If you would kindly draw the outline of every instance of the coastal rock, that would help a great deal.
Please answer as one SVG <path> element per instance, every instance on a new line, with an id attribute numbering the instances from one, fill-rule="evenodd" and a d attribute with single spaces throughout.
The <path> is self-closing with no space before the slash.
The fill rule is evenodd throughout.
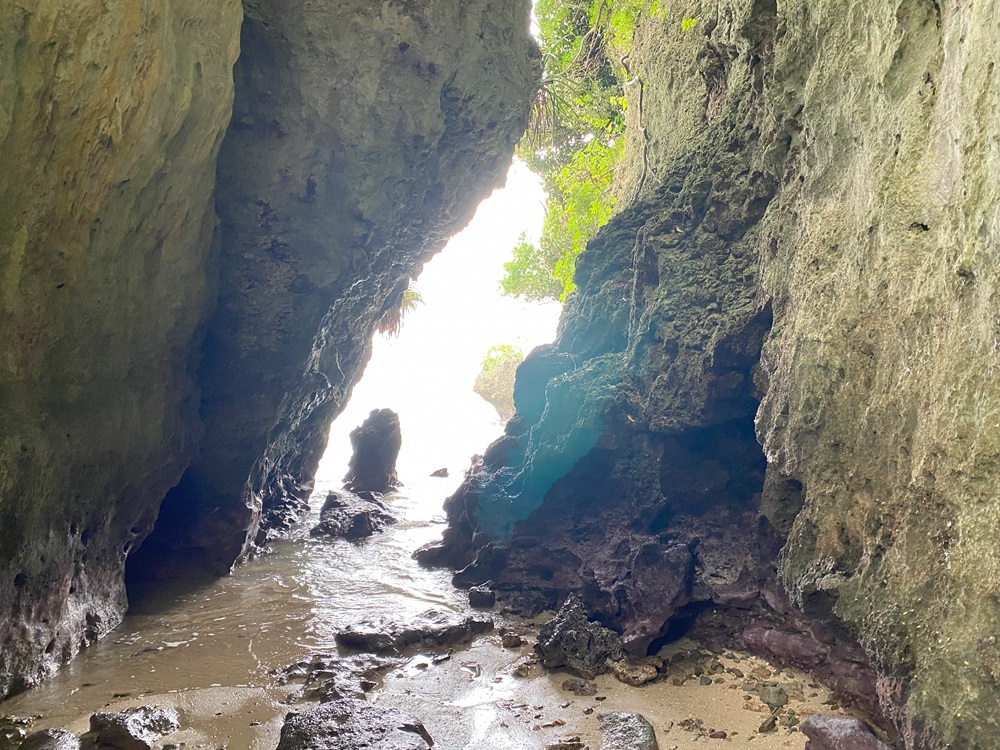
<path id="1" fill-rule="evenodd" d="M 624 712 L 601 713 L 598 718 L 603 734 L 601 750 L 659 750 L 659 746 L 655 735 L 655 731 L 647 719 L 638 713 Z"/>
<path id="2" fill-rule="evenodd" d="M 541 627 L 535 649 L 546 668 L 568 667 L 587 679 L 609 671 L 608 661 L 621 660 L 624 655 L 620 636 L 599 623 L 588 620 L 581 596 L 574 595 L 569 597 L 557 614 Z"/>
<path id="3" fill-rule="evenodd" d="M 98 747 L 110 750 L 152 750 L 153 744 L 166 735 L 176 731 L 180 728 L 177 712 L 172 709 L 163 709 L 147 706 L 127 709 L 117 713 L 97 712 L 90 717 L 90 730 L 86 736 L 94 739 Z"/>
<path id="4" fill-rule="evenodd" d="M 663 665 L 662 659 L 655 657 L 646 657 L 642 659 L 625 659 L 614 661 L 609 659 L 608 666 L 612 674 L 621 682 L 634 686 L 642 685 L 657 678 Z"/>
<path id="5" fill-rule="evenodd" d="M 72 733 L 61 729 L 46 729 L 28 735 L 21 744 L 17 746 L 17 750 L 81 750 L 81 742 L 79 737 Z"/>
<path id="6" fill-rule="evenodd" d="M 445 646 L 468 641 L 477 635 L 488 632 L 494 628 L 493 618 L 483 615 L 475 615 L 463 618 L 443 612 L 430 610 L 419 615 L 413 622 L 397 623 L 384 618 L 376 620 L 364 620 L 337 633 L 335 637 L 338 645 L 346 648 L 378 654 L 399 654 L 413 646 Z"/>
<path id="7" fill-rule="evenodd" d="M 323 703 L 344 699 L 364 700 L 367 692 L 376 686 L 385 670 L 398 664 L 398 660 L 366 654 L 343 657 L 331 654 L 317 654 L 309 659 L 289 666 L 278 673 L 282 684 L 302 681 L 302 687 L 291 697 L 290 702 L 315 701 Z"/>
<path id="8" fill-rule="evenodd" d="M 353 451 L 349 464 L 349 470 L 344 479 L 346 489 L 355 492 L 367 491 L 371 492 L 386 493 L 398 486 L 399 481 L 396 475 L 395 465 L 402 439 L 398 415 L 390 409 L 377 409 L 372 411 L 362 424 L 350 433 L 350 439 Z"/>
<path id="9" fill-rule="evenodd" d="M 806 750 L 891 750 L 890 746 L 878 739 L 864 722 L 854 718 L 837 717 L 815 714 L 805 719 L 800 726 L 801 731 L 809 738 L 806 744 Z"/>
<path id="10" fill-rule="evenodd" d="M 474 608 L 481 608 L 488 609 L 494 607 L 496 603 L 496 594 L 490 587 L 483 585 L 470 587 L 468 595 L 470 606 Z"/>
<path id="11" fill-rule="evenodd" d="M 300 713 L 289 714 L 282 728 L 277 750 L 341 750 L 345 748 L 370 748 L 374 750 L 429 750 L 435 743 L 420 721 L 405 713 L 360 700 L 337 700 Z"/>
<path id="12" fill-rule="evenodd" d="M 348 539 L 358 539 L 365 538 L 383 530 L 387 525 L 395 523 L 396 519 L 390 512 L 377 493 L 367 492 L 352 493 L 331 491 L 324 502 L 320 514 L 320 523 L 309 532 L 312 537 L 342 537 Z"/>

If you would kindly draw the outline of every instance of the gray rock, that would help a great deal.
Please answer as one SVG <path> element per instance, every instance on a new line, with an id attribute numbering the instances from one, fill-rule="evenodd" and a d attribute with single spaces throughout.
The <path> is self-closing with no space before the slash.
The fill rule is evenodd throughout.
<path id="1" fill-rule="evenodd" d="M 346 488 L 355 492 L 366 491 L 385 493 L 398 486 L 399 482 L 395 468 L 396 461 L 401 444 L 401 433 L 398 415 L 390 409 L 374 409 L 362 424 L 350 433 L 353 454 L 350 460 L 348 473 L 344 478 Z"/>
<path id="2" fill-rule="evenodd" d="M 643 716 L 637 713 L 623 712 L 612 712 L 598 715 L 598 719 L 603 732 L 603 738 L 601 750 L 659 750 L 653 727 Z"/>
<path id="3" fill-rule="evenodd" d="M 763 702 L 773 709 L 780 708 L 788 703 L 788 695 L 784 688 L 777 686 L 770 686 L 762 685 L 757 690 L 758 695 Z"/>
<path id="4" fill-rule="evenodd" d="M 153 742 L 166 735 L 178 730 L 180 726 L 176 710 L 147 706 L 126 709 L 117 713 L 98 712 L 91 716 L 88 736 L 96 740 L 97 747 L 118 750 L 151 750 Z"/>
<path id="5" fill-rule="evenodd" d="M 486 585 L 478 585 L 469 589 L 468 597 L 470 606 L 477 608 L 492 608 L 496 602 L 496 593 Z"/>
<path id="6" fill-rule="evenodd" d="M 414 622 L 404 624 L 394 623 L 384 618 L 363 621 L 336 634 L 336 642 L 343 647 L 378 654 L 398 654 L 411 646 L 422 645 L 442 646 L 467 641 L 476 635 L 491 631 L 494 626 L 493 620 L 485 615 L 475 615 L 464 618 L 434 610 L 430 610 L 418 616 Z"/>
<path id="7" fill-rule="evenodd" d="M 579 696 L 593 696 L 597 694 L 597 688 L 594 683 L 578 678 L 571 678 L 563 681 L 561 686 L 563 690 L 569 691 Z"/>
<path id="8" fill-rule="evenodd" d="M 806 750 L 891 750 L 890 746 L 878 739 L 864 722 L 854 718 L 835 717 L 816 714 L 805 719 L 800 726 L 801 731 L 807 736 Z"/>
<path id="9" fill-rule="evenodd" d="M 312 537 L 341 537 L 349 539 L 359 539 L 368 537 L 383 530 L 389 524 L 397 522 L 382 501 L 380 494 L 372 492 L 361 492 L 357 494 L 345 492 L 329 492 L 320 513 L 320 523 L 309 532 Z"/>
<path id="10" fill-rule="evenodd" d="M 345 748 L 365 748 L 369 750 L 426 750 L 434 745 L 431 736 L 418 720 L 402 712 L 359 700 L 345 699 L 324 704 L 300 714 L 289 714 L 282 729 L 277 750 L 341 750 Z"/>
<path id="11" fill-rule="evenodd" d="M 46 729 L 29 735 L 20 745 L 18 750 L 80 750 L 81 746 L 79 738 L 73 733 L 60 729 Z"/>
<path id="12" fill-rule="evenodd" d="M 398 660 L 368 654 L 340 657 L 330 654 L 316 654 L 309 659 L 291 665 L 278 672 L 282 685 L 302 680 L 302 687 L 290 697 L 289 702 L 312 701 L 324 703 L 347 698 L 364 700 L 367 692 L 377 685 L 384 671 L 398 664 Z"/>
<path id="13" fill-rule="evenodd" d="M 542 665 L 548 668 L 569 667 L 588 679 L 608 671 L 607 660 L 617 661 L 624 657 L 621 639 L 617 634 L 597 623 L 587 620 L 582 598 L 578 595 L 571 595 L 556 616 L 541 628 L 535 648 L 542 660 Z"/>

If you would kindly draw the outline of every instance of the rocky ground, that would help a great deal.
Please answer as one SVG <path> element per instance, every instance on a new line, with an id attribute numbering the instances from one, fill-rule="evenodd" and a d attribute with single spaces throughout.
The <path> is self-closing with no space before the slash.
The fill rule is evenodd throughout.
<path id="1" fill-rule="evenodd" d="M 801 672 L 781 668 L 758 657 L 684 637 L 642 661 L 618 661 L 604 674 L 581 676 L 580 670 L 544 667 L 536 644 L 554 632 L 548 616 L 529 620 L 496 618 L 497 628 L 483 636 L 483 615 L 444 625 L 439 615 L 428 620 L 428 638 L 421 641 L 412 635 L 420 628 L 385 627 L 380 642 L 391 640 L 393 632 L 407 634 L 397 648 L 368 649 L 383 654 L 318 655 L 279 672 L 267 688 L 235 687 L 124 697 L 65 727 L 49 727 L 43 717 L 4 724 L 0 750 L 17 749 L 24 734 L 57 728 L 83 736 L 84 744 L 57 732 L 36 736 L 23 750 L 70 750 L 95 747 L 130 750 L 246 748 L 260 750 L 354 746 L 363 741 L 394 750 L 435 746 L 447 750 L 501 748 L 533 750 L 650 750 L 697 750 L 707 747 L 777 750 L 808 747 L 823 750 L 849 747 L 813 739 L 809 746 L 802 728 L 818 721 L 812 715 L 844 717 L 846 713 L 829 691 Z M 161 709 L 143 724 L 129 711 L 145 704 Z M 866 743 L 850 747 L 885 748 L 863 729 L 856 730 Z M 137 729 L 129 734 L 109 733 L 107 726 L 128 726 L 130 721 Z M 351 643 L 365 648 L 362 638 Z"/>

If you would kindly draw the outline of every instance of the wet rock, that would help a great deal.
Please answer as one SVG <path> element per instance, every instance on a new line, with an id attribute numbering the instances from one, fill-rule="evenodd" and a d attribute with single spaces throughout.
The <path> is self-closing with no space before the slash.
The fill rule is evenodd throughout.
<path id="1" fill-rule="evenodd" d="M 546 668 L 567 667 L 576 671 L 584 677 L 590 679 L 609 670 L 607 662 L 621 660 L 624 656 L 621 640 L 617 634 L 596 622 L 588 621 L 581 596 L 574 594 L 568 598 L 556 616 L 541 628 L 535 648 Z"/>
<path id="2" fill-rule="evenodd" d="M 430 475 L 431 477 L 440 478 L 444 478 L 449 476 L 449 469 L 445 467 L 433 471 Z"/>
<path id="3" fill-rule="evenodd" d="M 45 729 L 30 735 L 18 746 L 18 750 L 80 750 L 81 746 L 80 739 L 73 733 L 60 729 Z"/>
<path id="4" fill-rule="evenodd" d="M 373 750 L 427 750 L 435 744 L 428 732 L 419 721 L 408 714 L 364 701 L 347 699 L 327 703 L 299 714 L 289 714 L 282 729 L 277 750 L 340 750 L 344 748 L 369 748 Z"/>
<path id="5" fill-rule="evenodd" d="M 626 659 L 615 661 L 608 660 L 608 667 L 618 680 L 629 685 L 638 686 L 654 680 L 659 674 L 659 670 L 663 665 L 662 659 L 655 657 L 648 657 L 641 659 Z"/>
<path id="6" fill-rule="evenodd" d="M 146 706 L 126 709 L 117 713 L 98 712 L 92 715 L 90 721 L 90 730 L 86 736 L 95 739 L 98 748 L 107 748 L 117 750 L 151 750 L 153 743 L 163 736 L 177 731 L 180 727 L 176 710 Z"/>
<path id="7" fill-rule="evenodd" d="M 561 686 L 563 690 L 569 691 L 579 696 L 593 696 L 597 694 L 597 688 L 595 684 L 586 680 L 578 678 L 571 678 L 563 681 Z"/>
<path id="8" fill-rule="evenodd" d="M 364 699 L 367 692 L 377 685 L 383 673 L 388 669 L 398 664 L 399 660 L 365 654 L 342 657 L 329 654 L 316 654 L 311 659 L 293 664 L 278 672 L 281 684 L 302 680 L 303 684 L 298 693 L 292 696 L 291 702 L 314 701 L 324 703 L 347 698 Z"/>
<path id="9" fill-rule="evenodd" d="M 13 750 L 19 747 L 21 742 L 25 737 L 33 721 L 30 717 L 4 716 L 0 716 L 0 750 Z"/>
<path id="10" fill-rule="evenodd" d="M 559 739 L 554 742 L 547 745 L 545 750 L 587 750 L 587 747 L 578 735 Z"/>
<path id="11" fill-rule="evenodd" d="M 802 732 L 809 738 L 805 750 L 891 750 L 890 746 L 878 739 L 864 722 L 854 718 L 835 717 L 817 714 L 804 719 L 800 727 Z"/>
<path id="12" fill-rule="evenodd" d="M 493 619 L 483 614 L 462 618 L 438 611 L 430 610 L 418 616 L 414 622 L 401 625 L 382 618 L 375 620 L 365 620 L 338 633 L 335 638 L 339 646 L 379 654 L 398 654 L 412 646 L 421 645 L 442 646 L 468 641 L 476 635 L 491 631 L 494 626 Z"/>
<path id="13" fill-rule="evenodd" d="M 312 537 L 341 537 L 349 539 L 358 539 L 365 538 L 383 530 L 389 524 L 395 523 L 396 519 L 388 510 L 378 493 L 365 491 L 357 493 L 346 492 L 329 492 L 320 513 L 320 523 L 309 532 Z"/>
<path id="14" fill-rule="evenodd" d="M 658 750 L 658 745 L 652 725 L 641 714 L 626 712 L 613 712 L 604 714 L 598 716 L 603 735 L 601 750 Z"/>
<path id="15" fill-rule="evenodd" d="M 504 648 L 511 649 L 519 648 L 527 641 L 520 635 L 511 631 L 501 632 L 501 644 Z"/>
<path id="16" fill-rule="evenodd" d="M 361 425 L 350 433 L 353 454 L 350 460 L 348 474 L 344 477 L 345 487 L 353 492 L 366 491 L 385 493 L 398 486 L 399 482 L 395 469 L 395 464 L 401 444 L 401 433 L 398 415 L 390 409 L 374 409 Z"/>
<path id="17" fill-rule="evenodd" d="M 479 608 L 492 608 L 496 602 L 496 593 L 486 585 L 478 585 L 469 589 L 468 595 L 470 607 Z"/>

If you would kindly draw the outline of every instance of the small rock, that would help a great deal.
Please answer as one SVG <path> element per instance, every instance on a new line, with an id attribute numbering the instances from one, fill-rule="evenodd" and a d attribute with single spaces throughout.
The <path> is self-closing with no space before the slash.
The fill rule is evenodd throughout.
<path id="1" fill-rule="evenodd" d="M 89 735 L 94 737 L 100 747 L 118 750 L 150 750 L 152 743 L 164 736 L 178 730 L 180 726 L 176 711 L 147 706 L 135 707 L 116 713 L 99 712 L 91 715 Z"/>
<path id="2" fill-rule="evenodd" d="M 18 750 L 79 750 L 81 746 L 80 740 L 76 735 L 61 729 L 46 729 L 27 736 L 23 742 L 18 746 Z"/>
<path id="3" fill-rule="evenodd" d="M 586 750 L 586 746 L 579 736 L 571 736 L 558 739 L 558 740 L 546 746 L 546 750 Z"/>
<path id="4" fill-rule="evenodd" d="M 586 680 L 578 678 L 570 678 L 563 681 L 561 686 L 563 690 L 569 691 L 579 696 L 592 696 L 596 695 L 598 691 L 595 684 Z"/>
<path id="5" fill-rule="evenodd" d="M 709 733 L 708 737 L 712 739 L 726 739 L 728 733 L 724 731 L 714 731 Z"/>
<path id="6" fill-rule="evenodd" d="M 517 634 L 511 631 L 506 631 L 501 636 L 501 643 L 504 648 L 513 649 L 519 648 L 526 642 L 524 638 Z"/>
<path id="7" fill-rule="evenodd" d="M 809 738 L 806 746 L 806 750 L 891 750 L 890 746 L 878 739 L 864 722 L 854 718 L 845 718 L 816 714 L 805 719 L 800 726 L 801 731 Z"/>
<path id="8" fill-rule="evenodd" d="M 598 719 L 604 735 L 601 750 L 659 750 L 653 727 L 643 716 L 637 713 L 623 712 L 613 712 L 599 715 Z"/>
<path id="9" fill-rule="evenodd" d="M 470 606 L 474 608 L 482 608 L 486 609 L 491 608 L 496 604 L 496 593 L 486 585 L 480 585 L 469 588 L 468 597 Z"/>
<path id="10" fill-rule="evenodd" d="M 663 664 L 662 660 L 654 656 L 636 660 L 632 659 L 624 659 L 616 661 L 607 661 L 611 671 L 619 681 L 629 685 L 638 686 L 656 679 Z"/>
<path id="11" fill-rule="evenodd" d="M 776 717 L 772 714 L 759 726 L 757 731 L 762 734 L 773 732 L 776 728 Z"/>
<path id="12" fill-rule="evenodd" d="M 707 686 L 713 684 L 713 680 L 707 676 L 703 675 L 699 679 L 699 683 L 703 686 Z"/>
<path id="13" fill-rule="evenodd" d="M 447 467 L 443 467 L 434 471 L 430 475 L 431 477 L 444 478 L 449 476 L 449 471 Z"/>
<path id="14" fill-rule="evenodd" d="M 758 695 L 763 702 L 773 709 L 782 707 L 788 703 L 788 695 L 784 688 L 777 686 L 772 686 L 762 685 L 757 690 Z"/>

